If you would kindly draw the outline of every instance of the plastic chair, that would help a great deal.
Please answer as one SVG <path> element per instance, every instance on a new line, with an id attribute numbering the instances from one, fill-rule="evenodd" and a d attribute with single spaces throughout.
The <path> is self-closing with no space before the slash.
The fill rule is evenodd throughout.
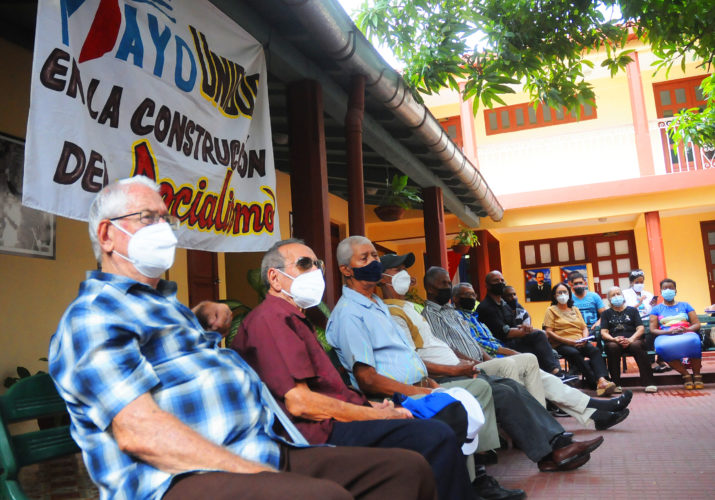
<path id="1" fill-rule="evenodd" d="M 67 414 L 65 403 L 59 395 L 50 376 L 44 373 L 18 380 L 0 399 L 0 416 L 2 420 L 0 427 L 0 465 L 3 469 L 0 473 L 0 499 L 25 500 L 27 499 L 18 482 L 18 472 L 22 467 L 66 455 L 77 453 L 79 449 L 69 433 L 69 424 L 22 434 L 10 435 L 8 424 L 45 417 Z"/>

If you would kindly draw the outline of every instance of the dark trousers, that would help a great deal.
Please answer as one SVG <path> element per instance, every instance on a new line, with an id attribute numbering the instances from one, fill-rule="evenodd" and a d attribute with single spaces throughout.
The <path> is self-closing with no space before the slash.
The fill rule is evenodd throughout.
<path id="1" fill-rule="evenodd" d="M 505 343 L 506 347 L 510 348 L 519 352 L 526 353 L 533 353 L 537 358 L 540 369 L 552 374 L 555 369 L 560 369 L 560 365 L 546 336 L 545 332 L 541 330 L 534 330 L 523 337 L 508 339 Z"/>
<path id="2" fill-rule="evenodd" d="M 415 500 L 436 500 L 436 492 L 431 471 L 425 460 L 416 453 L 408 450 L 340 447 L 291 448 L 285 447 L 282 453 L 283 471 L 278 473 L 268 472 L 249 474 L 214 472 L 202 474 L 190 474 L 176 480 L 163 499 L 168 500 L 193 500 L 203 498 L 214 500 L 239 499 L 244 500 L 287 499 L 349 500 L 354 498 L 377 500 Z"/>
<path id="3" fill-rule="evenodd" d="M 611 380 L 621 386 L 621 378 L 620 363 L 622 352 L 632 354 L 638 366 L 642 386 L 655 385 L 655 381 L 646 347 L 645 340 L 639 339 L 630 344 L 625 350 L 621 345 L 616 342 L 610 341 L 605 341 L 605 351 L 607 355 L 608 368 L 611 376 Z"/>
<path id="4" fill-rule="evenodd" d="M 584 376 L 590 388 L 595 389 L 599 379 L 608 377 L 607 369 L 600 350 L 590 342 L 586 342 L 582 346 L 576 347 L 562 344 L 556 347 L 556 351 L 564 357 L 569 363 L 577 368 Z"/>
<path id="5" fill-rule="evenodd" d="M 361 446 L 387 448 L 403 448 L 415 451 L 423 455 L 432 467 L 440 500 L 474 499 L 474 495 L 466 466 L 466 457 L 462 454 L 454 433 L 446 423 L 434 420 L 414 420 L 386 420 L 350 422 L 346 423 L 336 422 L 328 442 L 338 446 Z"/>
<path id="6" fill-rule="evenodd" d="M 493 393 L 497 421 L 504 431 L 508 433 L 515 443 L 532 461 L 537 462 L 552 452 L 551 440 L 565 430 L 539 402 L 531 396 L 523 385 L 511 379 L 492 377 L 481 374 L 478 377 L 483 378 L 489 382 Z"/>

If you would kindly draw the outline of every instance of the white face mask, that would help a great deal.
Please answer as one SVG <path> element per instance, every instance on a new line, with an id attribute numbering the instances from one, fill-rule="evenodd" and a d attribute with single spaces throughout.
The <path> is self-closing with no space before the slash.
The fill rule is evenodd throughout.
<path id="1" fill-rule="evenodd" d="M 634 283 L 632 287 L 634 291 L 640 293 L 642 292 L 644 288 L 644 284 L 642 283 Z"/>
<path id="2" fill-rule="evenodd" d="M 568 302 L 569 298 L 569 297 L 568 293 L 561 293 L 556 295 L 556 300 L 561 304 L 565 304 Z"/>
<path id="3" fill-rule="evenodd" d="M 128 247 L 128 256 L 123 255 L 117 251 L 115 251 L 119 256 L 132 263 L 138 272 L 149 278 L 157 278 L 173 265 L 177 240 L 169 224 L 164 222 L 144 226 L 133 234 L 129 232 L 113 221 L 111 221 L 113 225 L 126 234 L 130 236 Z"/>
<path id="4" fill-rule="evenodd" d="M 411 284 L 411 277 L 406 270 L 402 270 L 397 273 L 391 277 L 391 285 L 393 289 L 397 294 L 402 295 L 406 294 Z M 385 274 L 386 277 L 391 275 Z"/>
<path id="5" fill-rule="evenodd" d="M 279 272 L 292 280 L 290 291 L 282 290 L 283 293 L 292 298 L 296 305 L 301 308 L 305 309 L 319 304 L 323 295 L 325 287 L 325 283 L 322 272 L 318 269 L 298 275 L 297 277 L 293 277 L 284 272 L 279 269 L 275 270 Z"/>

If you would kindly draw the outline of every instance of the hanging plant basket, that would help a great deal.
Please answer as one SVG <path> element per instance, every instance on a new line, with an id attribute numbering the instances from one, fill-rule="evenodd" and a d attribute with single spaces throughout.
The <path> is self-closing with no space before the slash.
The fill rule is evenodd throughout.
<path id="1" fill-rule="evenodd" d="M 456 253 L 462 255 L 466 255 L 469 251 L 471 247 L 471 246 L 464 244 L 457 244 L 451 247 L 451 249 Z"/>
<path id="2" fill-rule="evenodd" d="M 374 208 L 374 211 L 380 220 L 385 221 L 396 221 L 402 218 L 405 209 L 401 207 L 394 205 L 382 205 Z"/>

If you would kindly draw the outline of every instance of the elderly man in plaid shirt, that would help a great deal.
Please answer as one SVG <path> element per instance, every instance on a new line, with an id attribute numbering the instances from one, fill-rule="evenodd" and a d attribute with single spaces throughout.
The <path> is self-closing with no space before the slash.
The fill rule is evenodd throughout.
<path id="1" fill-rule="evenodd" d="M 71 433 L 81 449 L 92 480 L 98 484 L 102 499 L 262 498 L 381 499 L 436 499 L 431 469 L 420 455 L 409 450 L 387 449 L 309 447 L 253 371 L 233 350 L 219 348 L 220 333 L 204 331 L 194 314 L 176 300 L 176 284 L 158 279 L 173 263 L 176 240 L 172 230 L 179 222 L 168 213 L 155 183 L 139 176 L 107 186 L 95 199 L 89 214 L 90 237 L 102 271 L 92 271 L 81 285 L 78 296 L 65 313 L 50 344 L 49 369 L 72 419 Z M 276 417 L 291 440 L 280 437 Z"/>

